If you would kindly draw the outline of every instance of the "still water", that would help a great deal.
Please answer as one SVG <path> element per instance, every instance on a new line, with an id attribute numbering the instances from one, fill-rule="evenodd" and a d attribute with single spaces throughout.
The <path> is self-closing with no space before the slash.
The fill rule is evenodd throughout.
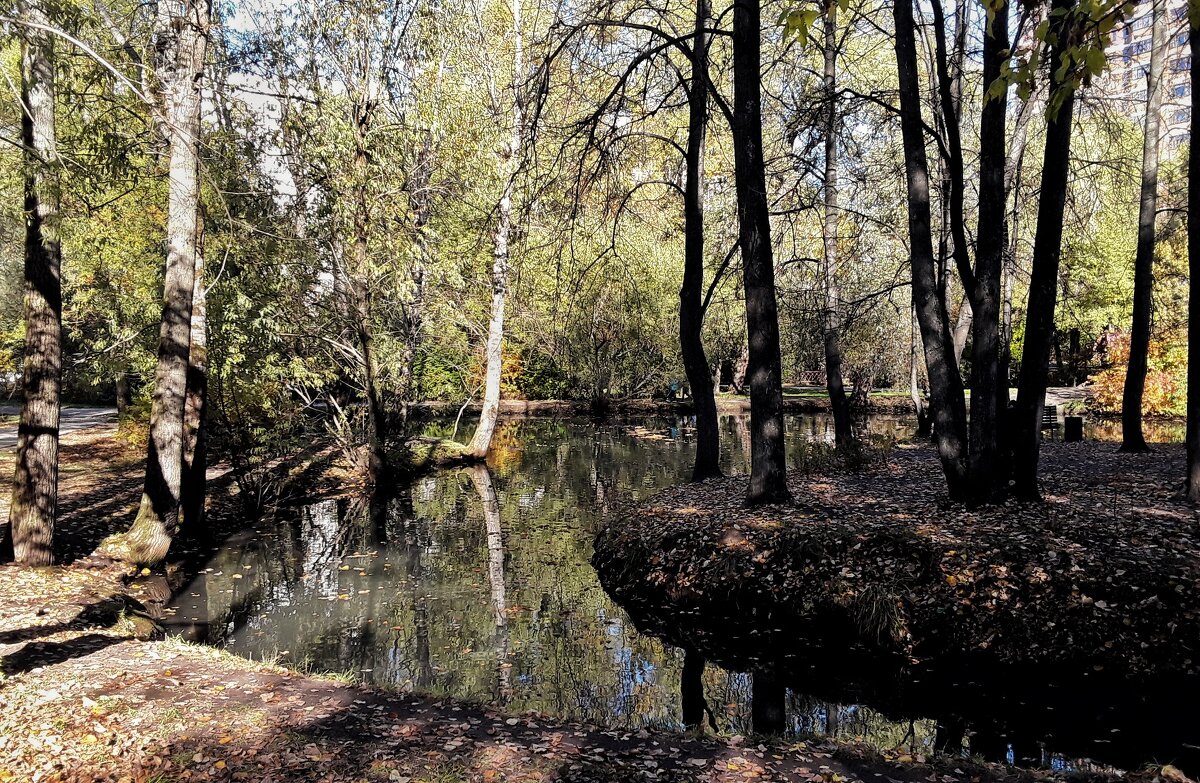
<path id="1" fill-rule="evenodd" d="M 392 488 L 387 499 L 359 498 L 315 501 L 229 538 L 177 593 L 167 624 L 172 631 L 250 658 L 273 660 L 309 671 L 337 673 L 355 681 L 489 704 L 514 712 L 527 710 L 619 727 L 679 727 L 682 652 L 637 632 L 624 612 L 607 597 L 590 563 L 592 539 L 607 512 L 689 478 L 695 444 L 687 418 L 639 417 L 635 419 L 518 419 L 501 423 L 487 467 L 441 471 Z M 862 739 L 883 750 L 902 746 L 919 753 L 933 748 L 935 726 L 928 720 L 890 720 L 866 707 L 829 704 L 788 693 L 789 723 L 794 732 Z M 709 666 L 705 676 L 705 694 L 722 731 L 749 732 L 750 676 Z M 722 417 L 722 468 L 728 473 L 748 472 L 749 434 L 746 416 Z M 808 440 L 832 441 L 832 423 L 825 416 L 789 417 L 789 451 L 794 457 Z M 907 422 L 877 417 L 868 424 L 871 433 L 896 437 L 908 435 Z M 448 435 L 447 424 L 424 424 L 427 434 Z M 1064 761 L 1048 755 L 1041 760 L 1058 766 Z"/>

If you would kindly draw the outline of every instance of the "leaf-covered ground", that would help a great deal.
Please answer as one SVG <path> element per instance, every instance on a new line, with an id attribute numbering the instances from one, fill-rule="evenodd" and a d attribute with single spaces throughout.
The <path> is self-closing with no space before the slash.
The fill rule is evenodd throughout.
<path id="1" fill-rule="evenodd" d="M 1120 454 L 1113 443 L 1046 444 L 1041 458 L 1045 504 L 1010 504 L 976 510 L 946 504 L 943 479 L 931 448 L 923 445 L 900 447 L 866 470 L 818 476 L 792 474 L 790 481 L 796 504 L 746 510 L 744 476 L 670 488 L 613 519 L 597 541 L 595 562 L 607 587 L 632 602 L 660 607 L 663 613 L 718 614 L 734 617 L 769 610 L 790 619 L 842 617 L 864 640 L 912 657 L 984 652 L 995 660 L 1022 664 L 1077 658 L 1132 674 L 1148 671 L 1195 675 L 1200 664 L 1200 517 L 1179 495 L 1183 453 L 1180 447 L 1164 446 L 1147 455 Z"/>

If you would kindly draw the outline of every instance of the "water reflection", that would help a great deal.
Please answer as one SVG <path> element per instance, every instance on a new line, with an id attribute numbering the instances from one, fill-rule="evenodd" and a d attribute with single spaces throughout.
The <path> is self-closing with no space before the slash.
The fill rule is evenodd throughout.
<path id="1" fill-rule="evenodd" d="M 862 738 L 879 747 L 930 752 L 936 740 L 951 746 L 956 729 L 927 721 L 889 720 L 873 710 L 793 693 L 768 675 L 731 672 L 685 659 L 683 652 L 636 632 L 625 612 L 605 595 L 590 564 L 591 541 L 603 517 L 624 502 L 688 479 L 694 454 L 694 425 L 685 417 L 641 417 L 622 420 L 548 419 L 507 421 L 498 428 L 489 465 L 433 474 L 367 497 L 321 500 L 229 538 L 177 593 L 168 624 L 174 632 L 256 659 L 275 659 L 309 670 L 343 673 L 363 682 L 494 704 L 513 711 L 535 710 L 568 718 L 631 727 L 715 723 L 720 729 L 744 734 L 765 719 L 796 733 L 830 733 L 846 739 Z M 744 415 L 722 417 L 722 469 L 731 474 L 748 471 L 749 432 Z M 833 441 L 831 420 L 789 416 L 789 451 L 794 461 L 807 440 Z M 894 419 L 871 419 L 870 431 L 900 437 L 909 435 L 908 423 Z M 430 434 L 447 434 L 450 424 L 423 424 Z"/>

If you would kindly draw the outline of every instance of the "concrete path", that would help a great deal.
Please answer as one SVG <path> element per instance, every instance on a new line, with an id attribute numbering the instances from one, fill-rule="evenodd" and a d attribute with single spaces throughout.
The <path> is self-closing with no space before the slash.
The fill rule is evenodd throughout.
<path id="1" fill-rule="evenodd" d="M 115 422 L 117 415 L 116 407 L 64 407 L 61 412 L 60 425 L 60 435 Z M 17 427 L 14 423 L 0 426 L 0 449 L 8 450 L 16 448 L 17 438 Z M 19 415 L 20 411 L 19 406 L 6 404 L 0 407 L 0 415 Z"/>

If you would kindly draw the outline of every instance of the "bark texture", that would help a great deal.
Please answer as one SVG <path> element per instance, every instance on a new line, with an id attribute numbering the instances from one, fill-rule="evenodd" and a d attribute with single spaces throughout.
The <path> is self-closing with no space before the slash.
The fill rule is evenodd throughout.
<path id="1" fill-rule="evenodd" d="M 680 291 L 679 327 L 681 352 L 685 371 L 692 394 L 697 430 L 697 449 L 692 479 L 698 481 L 721 475 L 719 464 L 719 437 L 714 385 L 702 339 L 704 313 L 703 300 L 703 283 L 705 250 L 704 159 L 708 119 L 708 35 L 705 31 L 711 16 L 710 0 L 697 0 L 695 31 L 692 42 L 693 70 L 688 94 L 689 108 L 688 142 L 686 151 L 685 218 L 685 254 L 683 279 Z"/>
<path id="2" fill-rule="evenodd" d="M 201 107 L 201 84 L 206 60 L 211 6 L 207 0 L 184 0 L 171 6 L 171 27 L 179 32 L 174 37 L 173 67 L 169 69 L 167 112 L 170 138 L 167 253 L 161 324 L 150 424 L 147 467 L 142 498 L 137 518 L 112 553 L 134 563 L 151 564 L 164 559 L 179 529 L 184 440 L 183 430 L 191 336 L 191 319 L 196 257 L 196 226 L 199 197 L 199 143 Z"/>
<path id="3" fill-rule="evenodd" d="M 361 93 L 352 105 L 355 144 L 354 173 L 353 239 L 347 279 L 366 396 L 368 421 L 367 438 L 367 480 L 376 487 L 383 482 L 387 469 L 386 445 L 388 434 L 387 420 L 384 408 L 375 350 L 372 298 L 372 268 L 369 247 L 371 212 L 368 191 L 370 175 L 369 138 L 374 111 L 374 103 Z"/>
<path id="4" fill-rule="evenodd" d="M 989 95 L 985 90 L 1001 76 L 1003 64 L 1009 55 L 1008 5 L 1002 0 L 991 17 L 984 36 L 983 73 L 985 96 L 980 121 L 979 196 L 974 288 L 973 297 L 971 387 L 969 476 L 971 501 L 978 504 L 1002 502 L 1007 493 L 1007 473 L 1001 469 L 999 432 L 1008 401 L 1007 377 L 1001 377 L 1001 290 L 1005 235 L 1006 190 L 1005 183 L 1007 90 L 998 95 Z"/>
<path id="5" fill-rule="evenodd" d="M 1147 371 L 1152 313 L 1153 265 L 1156 239 L 1155 232 L 1158 182 L 1160 113 L 1163 96 L 1162 79 L 1165 68 L 1165 50 L 1167 27 L 1164 0 L 1155 0 L 1152 4 L 1153 26 L 1145 112 L 1137 245 L 1136 249 L 1130 353 L 1123 391 L 1122 408 L 1122 452 L 1148 452 L 1143 430 L 1143 397 Z"/>
<path id="6" fill-rule="evenodd" d="M 733 14 L 734 84 L 733 135 L 740 246 L 742 256 L 749 357 L 747 370 L 751 407 L 751 476 L 747 502 L 752 505 L 790 501 L 791 497 L 786 484 L 786 472 L 778 317 L 762 139 L 761 98 L 761 10 L 759 0 L 746 0 L 735 5 Z"/>
<path id="7" fill-rule="evenodd" d="M 893 6 L 902 134 L 905 160 L 913 301 L 920 330 L 930 391 L 930 403 L 938 452 L 950 495 L 953 499 L 964 499 L 967 491 L 967 427 L 963 385 L 954 356 L 953 342 L 944 300 L 939 294 L 932 238 L 928 164 L 926 155 L 912 5 L 911 0 L 898 0 Z"/>
<path id="8" fill-rule="evenodd" d="M 51 34 L 40 29 L 25 28 L 21 61 L 22 97 L 21 138 L 23 143 L 25 232 L 24 257 L 24 304 L 25 336 L 22 389 L 23 396 L 7 536 L 0 530 L 0 544 L 10 535 L 15 563 L 33 566 L 52 565 L 57 496 L 62 342 L 62 319 L 59 164 L 55 131 L 55 55 Z M 22 20 L 34 24 L 48 25 L 48 18 L 40 0 L 21 3 L 19 10 Z"/>
<path id="9" fill-rule="evenodd" d="M 835 442 L 839 446 L 848 444 L 853 437 L 850 404 L 844 387 L 842 355 L 838 331 L 841 321 L 837 272 L 838 259 L 839 191 L 839 120 L 837 110 L 837 2 L 828 2 L 825 7 L 823 53 L 823 98 L 825 102 L 823 251 L 822 277 L 824 302 L 822 321 L 827 390 L 834 422 Z"/>
<path id="10" fill-rule="evenodd" d="M 206 495 L 208 363 L 207 350 L 207 291 L 204 279 L 204 218 L 202 209 L 197 212 L 196 229 L 196 248 L 190 333 L 190 344 L 184 422 L 184 461 L 181 494 L 181 509 L 184 528 L 194 535 L 202 534 Z"/>
<path id="11" fill-rule="evenodd" d="M 508 142 L 502 153 L 503 169 L 506 175 L 504 189 L 498 205 L 496 226 L 493 239 L 492 298 L 485 351 L 486 363 L 483 403 L 480 420 L 468 448 L 470 455 L 477 459 L 484 459 L 489 449 L 498 419 L 501 390 L 505 309 L 507 295 L 513 202 L 517 160 L 521 150 L 524 119 L 517 82 L 524 70 L 523 43 L 520 0 L 512 0 L 513 72 L 511 121 Z"/>
<path id="12" fill-rule="evenodd" d="M 1188 163 L 1188 190 L 1187 241 L 1189 264 L 1187 411 L 1186 440 L 1186 495 L 1194 503 L 1200 502 L 1200 155 L 1191 154 Z M 1200 61 L 1200 8 L 1189 14 L 1189 46 L 1193 64 Z M 1192 68 L 1190 76 L 1191 81 L 1192 109 L 1190 132 L 1190 148 L 1197 149 L 1195 96 L 1200 89 L 1200 68 Z"/>
<path id="13" fill-rule="evenodd" d="M 1048 120 L 1042 170 L 1041 198 L 1039 202 L 1018 394 L 1013 416 L 1013 492 L 1019 499 L 1034 500 L 1040 497 L 1037 481 L 1041 421 L 1049 370 L 1049 356 L 1053 337 L 1058 275 L 1069 164 L 1072 119 L 1074 110 L 1074 90 L 1069 84 L 1063 85 L 1052 75 L 1049 87 L 1051 97 L 1060 89 L 1065 91 L 1057 109 Z M 1060 62 L 1063 49 L 1067 42 L 1067 25 L 1075 0 L 1054 0 L 1052 22 L 1058 30 L 1057 42 L 1051 49 L 1051 62 Z"/>

